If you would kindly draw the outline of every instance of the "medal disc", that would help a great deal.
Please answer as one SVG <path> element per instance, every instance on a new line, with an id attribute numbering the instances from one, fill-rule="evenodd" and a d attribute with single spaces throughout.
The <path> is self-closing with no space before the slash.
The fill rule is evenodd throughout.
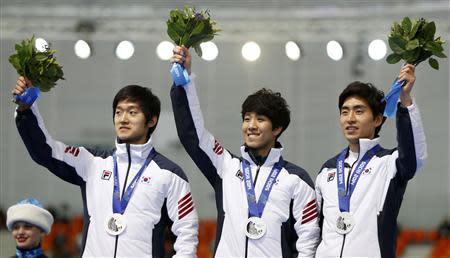
<path id="1" fill-rule="evenodd" d="M 119 235 L 124 232 L 125 229 L 127 224 L 126 223 L 126 217 L 119 213 L 114 213 L 107 219 L 105 227 L 106 231 L 111 235 L 115 235 L 113 236 Z"/>
<path id="2" fill-rule="evenodd" d="M 266 224 L 263 219 L 262 219 L 258 217 L 251 217 L 247 219 L 245 231 L 246 236 L 252 239 L 258 239 L 262 237 L 266 232 Z"/>
<path id="3" fill-rule="evenodd" d="M 336 232 L 340 234 L 344 235 L 348 233 L 353 229 L 355 222 L 352 214 L 348 212 L 341 212 L 338 217 L 336 223 Z"/>

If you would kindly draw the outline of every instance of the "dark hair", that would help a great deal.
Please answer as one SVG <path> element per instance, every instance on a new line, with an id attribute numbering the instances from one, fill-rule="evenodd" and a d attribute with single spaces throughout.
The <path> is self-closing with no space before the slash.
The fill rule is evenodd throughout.
<path id="1" fill-rule="evenodd" d="M 269 89 L 262 88 L 262 89 L 248 96 L 242 105 L 241 115 L 243 120 L 245 115 L 245 114 L 249 112 L 254 112 L 260 115 L 266 116 L 270 119 L 272 123 L 273 129 L 282 127 L 282 131 L 280 133 L 277 138 L 281 135 L 288 126 L 290 122 L 290 111 L 286 101 L 279 92 L 274 92 Z"/>
<path id="2" fill-rule="evenodd" d="M 147 124 L 155 115 L 159 121 L 159 117 L 161 108 L 161 103 L 158 97 L 152 93 L 151 89 L 144 87 L 136 85 L 128 85 L 119 90 L 115 96 L 113 102 L 112 106 L 113 110 L 113 120 L 116 108 L 119 102 L 124 101 L 128 101 L 132 102 L 137 103 L 142 110 L 146 119 Z M 149 129 L 148 133 L 147 138 L 148 139 L 155 129 L 157 124 L 155 126 Z"/>
<path id="3" fill-rule="evenodd" d="M 373 84 L 369 83 L 364 83 L 356 81 L 349 84 L 342 92 L 339 97 L 339 102 L 338 106 L 340 112 L 343 105 L 347 98 L 354 96 L 359 97 L 367 101 L 368 104 L 373 115 L 374 119 L 379 115 L 383 116 L 384 111 L 386 103 L 383 101 L 384 95 L 383 91 L 376 88 Z M 386 118 L 384 116 L 382 122 L 375 130 L 375 136 L 377 137 L 380 130 Z"/>

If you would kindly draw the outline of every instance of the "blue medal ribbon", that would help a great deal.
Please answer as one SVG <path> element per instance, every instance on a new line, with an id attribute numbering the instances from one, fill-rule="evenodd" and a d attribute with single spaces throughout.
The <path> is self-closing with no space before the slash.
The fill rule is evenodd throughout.
<path id="1" fill-rule="evenodd" d="M 382 147 L 378 144 L 366 152 L 362 159 L 358 163 L 356 169 L 351 175 L 350 181 L 347 190 L 345 186 L 344 171 L 344 162 L 349 148 L 345 148 L 340 154 L 337 161 L 337 182 L 338 194 L 339 208 L 341 212 L 350 212 L 350 199 L 353 192 L 359 180 L 361 174 L 371 159 L 378 151 Z"/>
<path id="2" fill-rule="evenodd" d="M 391 86 L 390 90 L 389 91 L 382 101 L 386 101 L 386 106 L 384 112 L 384 116 L 387 117 L 392 118 L 395 114 L 397 109 L 397 105 L 400 95 L 402 87 L 406 84 L 406 81 L 398 81 L 398 79 L 395 79 Z"/>
<path id="3" fill-rule="evenodd" d="M 250 164 L 247 160 L 243 159 L 242 164 L 245 186 L 247 197 L 248 204 L 250 217 L 261 217 L 269 196 L 276 179 L 278 176 L 282 168 L 282 164 L 283 160 L 280 156 L 280 160 L 273 166 L 270 174 L 265 183 L 260 196 L 258 202 L 256 202 L 256 198 L 253 181 L 252 177 Z"/>
<path id="4" fill-rule="evenodd" d="M 120 197 L 120 187 L 118 173 L 117 157 L 115 153 L 113 154 L 114 166 L 114 180 L 113 201 L 112 199 L 113 205 L 113 213 L 118 213 L 123 214 L 135 189 L 137 185 L 138 180 L 146 168 L 154 157 L 157 152 L 153 149 L 152 149 L 146 159 L 143 165 L 130 183 L 122 197 L 122 200 Z"/>
<path id="5" fill-rule="evenodd" d="M 18 95 L 16 95 L 14 99 L 16 103 L 18 102 L 31 106 L 40 95 L 40 91 L 38 87 L 29 87 L 31 88 L 27 88 L 22 94 Z"/>
<path id="6" fill-rule="evenodd" d="M 178 63 L 174 63 L 171 68 L 170 71 L 172 78 L 175 83 L 176 86 L 183 86 L 189 83 L 190 81 L 189 75 L 188 74 L 186 70 L 182 65 Z"/>
<path id="7" fill-rule="evenodd" d="M 35 258 L 39 256 L 43 255 L 43 250 L 41 246 L 38 246 L 40 247 L 30 250 L 21 250 L 17 248 L 16 249 L 16 256 L 20 258 Z"/>

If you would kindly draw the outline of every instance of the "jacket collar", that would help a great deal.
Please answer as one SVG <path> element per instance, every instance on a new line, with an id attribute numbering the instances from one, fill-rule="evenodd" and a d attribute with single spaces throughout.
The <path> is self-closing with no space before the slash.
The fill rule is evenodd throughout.
<path id="1" fill-rule="evenodd" d="M 144 160 L 146 159 L 152 149 L 154 148 L 153 145 L 152 137 L 150 137 L 150 139 L 144 144 L 135 144 L 119 143 L 117 139 L 115 144 L 116 148 L 116 152 L 115 152 L 118 158 L 122 159 L 123 158 L 128 158 L 128 145 L 131 156 L 131 159 L 139 161 Z"/>
<path id="2" fill-rule="evenodd" d="M 378 144 L 379 144 L 380 140 L 380 138 L 378 137 L 373 139 L 363 138 L 359 139 L 359 158 L 357 159 L 361 159 L 365 154 L 368 151 Z"/>
<path id="3" fill-rule="evenodd" d="M 267 166 L 271 167 L 272 166 L 277 162 L 278 162 L 282 154 L 283 148 L 278 142 L 275 147 L 270 150 L 269 154 L 265 160 L 264 164 L 261 166 Z M 244 145 L 240 147 L 242 158 L 250 162 L 251 165 L 257 165 L 254 160 L 250 156 L 248 148 Z"/>

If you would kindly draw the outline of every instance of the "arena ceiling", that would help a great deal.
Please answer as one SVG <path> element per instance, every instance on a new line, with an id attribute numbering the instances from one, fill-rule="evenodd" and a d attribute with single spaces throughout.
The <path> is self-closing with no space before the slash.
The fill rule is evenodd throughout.
<path id="1" fill-rule="evenodd" d="M 320 40 L 332 34 L 349 40 L 357 40 L 359 34 L 386 35 L 394 19 L 400 19 L 405 16 L 428 18 L 437 21 L 439 32 L 448 38 L 449 32 L 449 23 L 450 1 L 446 0 L 392 0 L 388 1 L 374 0 L 326 0 L 226 0 L 192 1 L 160 0 L 152 1 L 122 0 L 1 0 L 1 39 L 20 39 L 32 33 L 46 36 L 50 39 L 73 39 L 80 36 L 89 37 L 93 40 L 114 40 L 125 37 L 134 40 L 143 40 L 160 39 L 165 33 L 167 16 L 170 9 L 183 7 L 187 3 L 195 6 L 199 9 L 210 9 L 213 19 L 217 20 L 222 31 L 220 40 L 237 41 L 247 37 L 250 32 L 254 39 L 264 38 L 265 40 L 282 41 L 287 39 L 310 40 Z"/>

